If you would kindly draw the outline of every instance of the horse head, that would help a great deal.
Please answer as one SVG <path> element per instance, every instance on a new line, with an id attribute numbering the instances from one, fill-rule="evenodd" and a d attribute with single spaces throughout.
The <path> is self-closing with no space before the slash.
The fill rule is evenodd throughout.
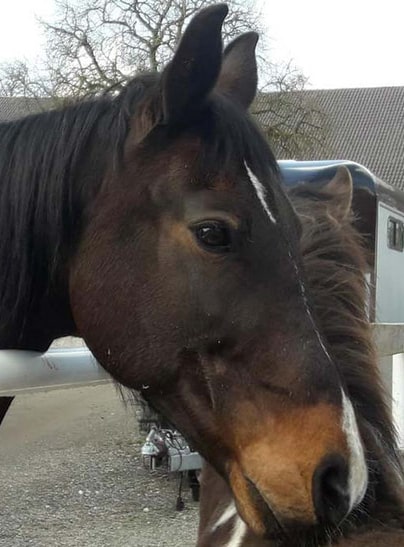
<path id="1" fill-rule="evenodd" d="M 329 353 L 311 303 L 300 251 L 301 224 L 281 186 L 277 165 L 267 143 L 247 112 L 257 90 L 256 33 L 245 33 L 222 50 L 221 28 L 228 10 L 224 4 L 203 9 L 191 21 L 173 57 L 161 74 L 138 75 L 118 96 L 104 97 L 47 117 L 47 124 L 61 124 L 52 141 L 45 135 L 48 153 L 58 153 L 65 163 L 60 175 L 62 196 L 70 195 L 70 225 L 63 216 L 60 226 L 70 226 L 70 245 L 56 244 L 68 257 L 58 272 L 68 286 L 69 317 L 102 366 L 120 383 L 139 392 L 157 409 L 169 418 L 230 484 L 239 512 L 255 533 L 265 535 L 275 521 L 280 528 L 312 526 L 317 523 L 337 524 L 362 501 L 367 487 L 367 466 L 353 406 L 338 368 Z M 41 224 L 42 241 L 53 236 L 44 223 L 55 213 L 49 209 Z M 44 193 L 32 193 L 34 202 Z M 75 173 L 72 185 L 65 183 Z M 68 122 L 76 133 L 68 133 Z"/>

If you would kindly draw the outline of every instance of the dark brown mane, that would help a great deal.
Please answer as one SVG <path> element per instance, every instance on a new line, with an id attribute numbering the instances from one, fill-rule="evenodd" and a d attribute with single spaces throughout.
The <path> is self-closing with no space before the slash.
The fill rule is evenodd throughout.
<path id="1" fill-rule="evenodd" d="M 303 232 L 301 241 L 304 264 L 315 314 L 327 344 L 328 350 L 340 371 L 358 418 L 358 424 L 366 447 L 371 485 L 363 508 L 374 518 L 380 518 L 378 506 L 372 510 L 375 500 L 394 503 L 396 513 L 402 500 L 403 471 L 396 442 L 396 435 L 388 406 L 388 398 L 381 381 L 377 361 L 376 349 L 373 342 L 372 329 L 367 316 L 367 305 L 369 288 L 364 274 L 368 271 L 368 255 L 364 240 L 352 224 L 354 219 L 352 211 L 345 218 L 336 220 L 330 210 L 329 203 L 332 198 L 325 191 L 309 189 L 302 185 L 289 193 L 303 226 Z"/>

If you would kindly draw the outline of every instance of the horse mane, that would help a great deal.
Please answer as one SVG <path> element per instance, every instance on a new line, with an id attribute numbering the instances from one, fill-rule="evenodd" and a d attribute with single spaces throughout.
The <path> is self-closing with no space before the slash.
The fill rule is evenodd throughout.
<path id="1" fill-rule="evenodd" d="M 314 312 L 330 353 L 338 368 L 356 413 L 359 427 L 366 449 L 367 464 L 370 471 L 368 495 L 362 507 L 352 514 L 350 521 L 354 525 L 359 512 L 365 511 L 373 519 L 386 518 L 380 513 L 388 507 L 394 508 L 390 514 L 397 515 L 398 510 L 404 516 L 402 495 L 403 473 L 396 441 L 396 434 L 387 403 L 388 399 L 381 382 L 371 325 L 368 320 L 366 304 L 369 300 L 369 289 L 364 273 L 369 270 L 365 241 L 354 226 L 354 216 L 352 212 L 342 219 L 334 219 L 331 206 L 332 198 L 326 190 L 316 189 L 306 183 L 290 191 L 290 198 L 303 226 L 303 233 L 301 242 L 304 264 Z"/>
<path id="2" fill-rule="evenodd" d="M 105 97 L 84 102 L 58 110 L 32 115 L 17 121 L 0 124 L 0 245 L 0 342 L 8 346 L 18 343 L 23 335 L 25 321 L 49 288 L 49 280 L 58 275 L 56 271 L 62 254 L 67 252 L 74 238 L 85 202 L 84 198 L 89 186 L 88 182 L 102 176 L 108 155 L 119 149 L 125 130 L 121 122 L 122 116 L 115 117 L 116 107 L 112 98 Z M 105 146 L 92 147 L 95 132 Z"/>
<path id="3" fill-rule="evenodd" d="M 162 117 L 160 74 L 144 74 L 136 77 L 117 94 L 115 90 L 60 109 L 32 115 L 19 120 L 0 124 L 0 343 L 1 347 L 15 347 L 23 338 L 25 325 L 42 301 L 60 281 L 66 262 L 72 254 L 85 221 L 86 206 L 96 196 L 108 171 L 116 174 L 123 165 L 126 139 L 131 131 L 135 145 L 155 129 L 161 129 L 162 138 L 168 139 L 164 126 L 158 127 Z M 257 174 L 271 172 L 272 180 L 279 180 L 277 164 L 262 135 L 252 120 L 234 104 L 223 96 L 213 93 L 210 102 L 209 115 L 196 120 L 197 131 L 203 140 L 203 156 L 200 164 L 218 169 L 231 165 L 231 158 L 245 158 L 255 165 Z"/>

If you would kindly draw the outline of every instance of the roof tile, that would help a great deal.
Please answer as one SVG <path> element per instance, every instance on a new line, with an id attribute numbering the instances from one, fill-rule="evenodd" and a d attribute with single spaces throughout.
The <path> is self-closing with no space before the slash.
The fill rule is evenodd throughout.
<path id="1" fill-rule="evenodd" d="M 304 160 L 345 159 L 355 161 L 364 165 L 385 182 L 404 190 L 404 87 L 379 87 L 377 88 L 362 88 L 319 90 L 308 90 L 292 93 L 301 95 L 324 112 L 328 127 L 323 144 L 315 144 Z M 258 116 L 261 123 L 270 125 L 273 118 L 270 113 Z M 260 109 L 265 105 L 265 95 L 258 98 Z"/>

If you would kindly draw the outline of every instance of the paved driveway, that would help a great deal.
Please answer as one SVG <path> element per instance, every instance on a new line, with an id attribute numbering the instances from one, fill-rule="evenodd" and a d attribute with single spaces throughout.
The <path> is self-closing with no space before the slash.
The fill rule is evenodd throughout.
<path id="1" fill-rule="evenodd" d="M 144 438 L 138 436 L 136 422 L 131 412 L 125 409 L 112 385 L 97 386 L 23 396 L 16 399 L 0 429 L 0 545 L 6 547 L 32 546 L 37 547 L 192 547 L 195 543 L 198 514 L 197 504 L 192 501 L 188 490 L 185 495 L 186 509 L 180 514 L 174 508 L 177 492 L 176 480 L 159 473 L 153 475 L 144 468 L 138 452 Z"/>

